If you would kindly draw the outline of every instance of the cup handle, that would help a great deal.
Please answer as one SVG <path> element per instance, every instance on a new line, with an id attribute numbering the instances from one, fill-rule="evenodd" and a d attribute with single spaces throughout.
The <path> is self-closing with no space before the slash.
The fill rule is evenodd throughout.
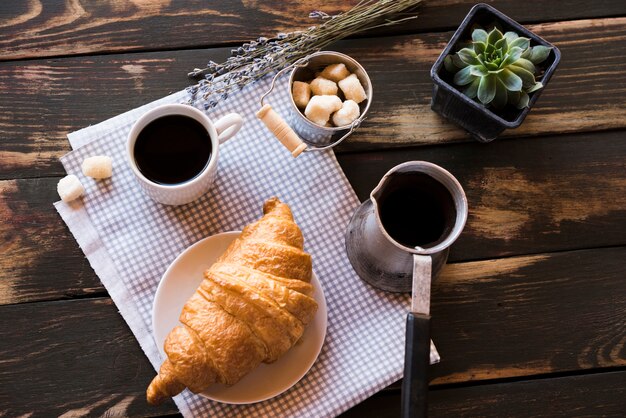
<path id="1" fill-rule="evenodd" d="M 231 113 L 224 116 L 214 123 L 214 126 L 217 132 L 218 136 L 218 141 L 220 145 L 224 143 L 235 135 L 241 128 L 243 124 L 243 119 L 239 114 L 235 113 Z"/>
<path id="2" fill-rule="evenodd" d="M 401 391 L 401 418 L 427 418 L 428 406 L 427 402 L 428 392 L 428 367 L 430 363 L 431 355 L 430 326 L 430 315 L 426 313 L 418 313 L 410 312 L 407 316 L 404 373 Z M 413 280 L 415 284 L 417 277 L 428 277 L 429 280 L 420 280 L 421 284 L 429 287 L 421 289 L 418 294 L 413 296 L 423 297 L 422 305 L 428 313 L 430 309 L 430 284 L 432 276 L 432 260 L 431 256 L 414 255 Z"/>

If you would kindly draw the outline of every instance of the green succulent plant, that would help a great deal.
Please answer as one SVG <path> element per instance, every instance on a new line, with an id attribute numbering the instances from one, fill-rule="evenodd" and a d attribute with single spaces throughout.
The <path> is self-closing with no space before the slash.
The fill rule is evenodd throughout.
<path id="1" fill-rule="evenodd" d="M 447 56 L 444 60 L 444 64 L 447 71 L 454 74 L 453 82 L 458 86 L 462 87 L 461 91 L 470 98 L 475 99 L 484 105 L 500 109 L 508 103 L 522 109 L 528 106 L 529 94 L 542 88 L 543 84 L 537 81 L 535 77 L 538 71 L 535 65 L 540 63 L 547 59 L 552 48 L 541 45 L 531 47 L 529 38 L 521 37 L 515 32 L 502 33 L 496 27 L 488 33 L 484 30 L 479 28 L 472 32 L 472 47 L 466 47 L 460 50 L 456 54 Z"/>

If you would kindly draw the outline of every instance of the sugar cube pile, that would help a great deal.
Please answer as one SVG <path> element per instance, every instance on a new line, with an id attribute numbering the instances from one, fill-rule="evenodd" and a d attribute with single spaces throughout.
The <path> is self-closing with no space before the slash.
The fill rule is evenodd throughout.
<path id="1" fill-rule="evenodd" d="M 294 81 L 292 87 L 292 96 L 295 104 L 309 120 L 318 125 L 328 127 L 342 127 L 351 125 L 360 115 L 360 109 L 359 104 L 368 99 L 364 88 L 356 74 L 350 72 L 346 65 L 342 63 L 327 65 L 321 72 L 317 73 L 315 78 L 309 82 L 299 81 Z"/>

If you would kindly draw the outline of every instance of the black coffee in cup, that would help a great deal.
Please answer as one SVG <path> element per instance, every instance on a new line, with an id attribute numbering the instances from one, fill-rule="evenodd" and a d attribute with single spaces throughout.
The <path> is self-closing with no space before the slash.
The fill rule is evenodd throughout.
<path id="1" fill-rule="evenodd" d="M 422 248 L 432 248 L 447 238 L 456 223 L 456 210 L 454 200 L 446 186 L 429 175 L 421 172 L 399 174 L 392 188 L 386 189 L 379 199 L 379 206 L 381 223 L 391 238 L 403 245 L 412 248 L 418 246 Z"/>
<path id="2" fill-rule="evenodd" d="M 212 153 L 211 139 L 207 130 L 201 123 L 191 117 L 180 115 L 166 115 L 158 118 L 150 122 L 140 131 L 134 144 L 133 155 L 137 166 L 142 175 L 153 182 L 165 185 L 173 185 L 183 183 L 192 179 L 199 175 L 209 163 Z"/>

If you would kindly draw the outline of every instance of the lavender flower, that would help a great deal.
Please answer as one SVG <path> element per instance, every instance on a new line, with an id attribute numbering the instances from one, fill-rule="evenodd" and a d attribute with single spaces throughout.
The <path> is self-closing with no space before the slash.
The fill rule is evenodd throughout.
<path id="1" fill-rule="evenodd" d="M 225 100 L 230 93 L 281 69 L 312 53 L 317 52 L 333 42 L 361 31 L 394 24 L 418 17 L 414 12 L 411 16 L 391 21 L 390 17 L 419 4 L 422 0 L 399 0 L 395 1 L 383 0 L 363 0 L 347 12 L 332 16 L 322 11 L 314 11 L 309 14 L 310 18 L 323 20 L 319 26 L 312 26 L 305 30 L 278 34 L 273 38 L 260 37 L 255 41 L 248 42 L 231 50 L 231 57 L 221 64 L 210 61 L 204 69 L 196 68 L 187 75 L 200 80 L 188 89 L 190 96 L 189 104 L 194 104 L 202 99 L 205 110 L 215 107 L 221 100 Z"/>

